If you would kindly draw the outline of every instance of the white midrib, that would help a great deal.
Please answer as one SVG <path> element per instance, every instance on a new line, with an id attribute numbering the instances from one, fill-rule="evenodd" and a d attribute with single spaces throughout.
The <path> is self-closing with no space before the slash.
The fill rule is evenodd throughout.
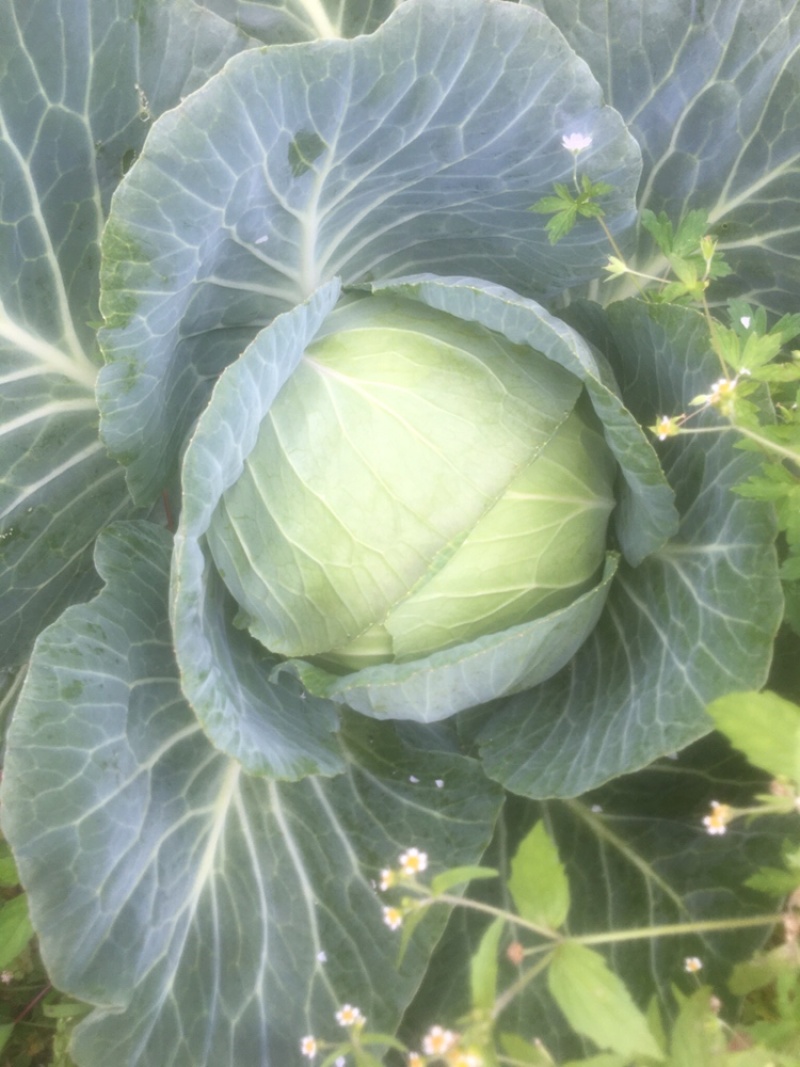
<path id="1" fill-rule="evenodd" d="M 213 875 L 215 861 L 230 809 L 235 797 L 240 776 L 242 772 L 240 764 L 234 760 L 230 760 L 226 771 L 222 779 L 211 813 L 211 825 L 207 843 L 197 869 L 190 897 L 193 911 L 205 887 Z"/>
<path id="2" fill-rule="evenodd" d="M 328 39 L 341 37 L 339 29 L 333 25 L 321 0 L 302 0 L 301 6 L 305 11 L 314 29 L 320 38 Z"/>
<path id="3" fill-rule="evenodd" d="M 310 297 L 321 284 L 320 271 L 317 259 L 317 242 L 319 234 L 319 203 L 325 179 L 329 169 L 327 165 L 316 171 L 313 185 L 302 223 L 302 232 L 300 258 L 300 286 L 304 298 Z M 331 152 L 329 147 L 327 156 L 330 160 Z"/>
<path id="4" fill-rule="evenodd" d="M 54 289 L 54 294 L 65 341 L 73 359 L 78 363 L 84 361 L 91 366 L 87 360 L 74 326 L 63 278 L 47 224 L 42 213 L 38 190 L 32 176 L 28 160 L 23 157 L 0 115 L 0 136 L 15 160 L 27 190 L 31 214 L 46 252 Z M 0 319 L 7 319 L 4 307 Z"/>
<path id="5" fill-rule="evenodd" d="M 0 337 L 6 340 L 19 350 L 33 357 L 45 372 L 62 376 L 85 387 L 93 395 L 98 369 L 86 356 L 81 347 L 74 350 L 79 354 L 68 355 L 49 342 L 33 334 L 12 320 L 0 300 Z"/>

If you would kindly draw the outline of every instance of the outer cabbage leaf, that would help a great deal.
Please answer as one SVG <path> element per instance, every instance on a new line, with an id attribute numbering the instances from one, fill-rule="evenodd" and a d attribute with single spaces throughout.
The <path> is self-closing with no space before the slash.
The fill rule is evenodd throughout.
<path id="1" fill-rule="evenodd" d="M 211 400 L 199 420 L 184 458 L 181 518 L 175 541 L 171 604 L 175 648 L 185 694 L 216 746 L 240 761 L 252 773 L 296 779 L 310 773 L 335 774 L 343 769 L 342 758 L 333 735 L 339 719 L 331 703 L 307 696 L 294 678 L 271 678 L 280 661 L 232 622 L 237 609 L 212 563 L 204 540 L 215 508 L 224 490 L 237 480 L 270 404 L 336 301 L 340 286 L 331 281 L 306 303 L 281 316 L 260 334 L 218 381 Z"/>
<path id="2" fill-rule="evenodd" d="M 74 1034 L 73 1055 L 85 1067 L 117 1062 L 134 1067 L 299 1063 L 299 1040 L 306 1032 L 336 1038 L 335 1009 L 345 1001 L 358 1004 L 373 1026 L 392 1030 L 418 983 L 443 925 L 444 911 L 434 912 L 415 934 L 400 969 L 390 967 L 398 943 L 384 923 L 371 878 L 411 844 L 428 851 L 432 863 L 475 864 L 488 841 L 501 798 L 475 762 L 458 754 L 446 734 L 417 727 L 414 733 L 352 717 L 342 727 L 347 772 L 334 780 L 311 778 L 291 786 L 253 777 L 211 745 L 180 692 L 166 607 L 171 541 L 165 530 L 146 523 L 124 523 L 101 533 L 95 562 L 107 586 L 91 604 L 72 607 L 40 637 L 11 729 L 3 785 L 3 829 L 15 851 L 48 971 L 59 988 L 98 1006 Z"/>
<path id="3" fill-rule="evenodd" d="M 796 311 L 800 279 L 800 217 L 796 208 L 800 198 L 800 8 L 791 0 L 609 0 L 601 5 L 593 0 L 523 0 L 548 15 L 587 62 L 603 87 L 606 100 L 620 111 L 643 149 L 644 167 L 639 206 L 666 213 L 675 225 L 690 210 L 703 209 L 709 213 L 710 226 L 733 269 L 733 275 L 714 284 L 714 300 L 736 295 L 781 314 Z M 658 275 L 665 265 L 650 237 L 643 229 L 635 266 L 647 274 Z M 606 298 L 635 294 L 630 278 L 603 288 Z"/>
<path id="4" fill-rule="evenodd" d="M 0 644 L 3 664 L 12 666 L 25 658 L 36 634 L 70 601 L 83 598 L 96 588 L 90 550 L 100 526 L 132 510 L 121 468 L 108 457 L 98 437 L 98 414 L 94 394 L 98 360 L 95 342 L 100 234 L 113 189 L 143 142 L 151 118 L 197 86 L 249 41 L 246 37 L 188 0 L 177 0 L 154 7 L 128 0 L 13 0 L 0 6 L 0 361 L 0 441 L 3 458 L 0 480 Z"/>
<path id="5" fill-rule="evenodd" d="M 374 34 L 351 41 L 330 40 L 245 53 L 230 61 L 223 72 L 154 125 L 141 156 L 119 188 L 105 236 L 102 309 L 108 324 L 101 337 L 110 364 L 101 373 L 99 388 L 104 440 L 127 466 L 130 489 L 138 501 L 152 500 L 172 476 L 187 432 L 207 402 L 212 381 L 273 317 L 306 299 L 323 282 L 339 275 L 345 285 L 422 270 L 466 273 L 525 292 L 553 292 L 596 275 L 606 255 L 602 230 L 582 226 L 554 249 L 548 244 L 543 221 L 527 208 L 558 179 L 570 180 L 572 157 L 561 145 L 561 135 L 578 127 L 595 138 L 587 159 L 595 176 L 615 187 L 605 204 L 608 227 L 618 234 L 632 222 L 632 198 L 639 174 L 639 151 L 615 111 L 603 105 L 599 87 L 548 19 L 524 7 L 473 0 L 407 0 Z"/>
<path id="6" fill-rule="evenodd" d="M 678 750 L 712 728 L 704 706 L 720 694 L 764 685 L 782 612 L 782 597 L 777 574 L 774 519 L 770 507 L 735 496 L 730 489 L 758 466 L 758 457 L 735 449 L 736 436 L 724 429 L 718 435 L 682 436 L 660 447 L 665 472 L 675 489 L 681 524 L 676 536 L 636 568 L 622 563 L 598 626 L 565 670 L 539 687 L 476 712 L 471 719 L 487 772 L 515 792 L 537 797 L 577 795 L 617 775 L 645 765 L 661 755 Z M 568 318 L 584 336 L 591 337 L 611 362 L 629 410 L 643 423 L 652 424 L 659 413 L 685 410 L 688 399 L 705 391 L 719 373 L 715 359 L 707 350 L 707 326 L 701 314 L 681 307 L 648 305 L 632 300 L 613 305 L 605 312 L 595 305 L 576 305 Z"/>

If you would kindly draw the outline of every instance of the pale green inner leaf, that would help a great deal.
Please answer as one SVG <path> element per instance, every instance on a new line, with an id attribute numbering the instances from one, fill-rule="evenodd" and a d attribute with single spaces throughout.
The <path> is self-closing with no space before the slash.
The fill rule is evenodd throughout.
<path id="1" fill-rule="evenodd" d="M 515 481 L 514 494 L 532 494 L 524 473 L 553 438 L 573 408 L 581 388 L 577 379 L 533 350 L 513 344 L 482 328 L 389 295 L 344 305 L 340 321 L 348 328 L 335 333 L 330 323 L 275 401 L 239 481 L 227 492 L 210 526 L 209 542 L 220 572 L 242 607 L 242 620 L 269 649 L 291 656 L 322 654 L 367 634 L 368 657 L 386 657 L 392 610 L 441 574 L 432 594 L 453 601 L 447 585 L 460 579 L 452 558 L 465 547 L 469 556 L 502 525 L 505 511 L 513 510 L 522 530 L 506 548 L 521 556 L 517 541 L 532 524 L 529 501 L 512 495 L 493 520 L 488 517 Z M 531 606 L 509 578 L 502 578 L 490 604 L 479 595 L 467 610 L 469 618 L 444 643 L 465 639 L 484 628 L 518 621 L 520 603 Z M 579 473 L 568 483 L 556 457 L 550 477 L 584 503 L 588 492 Z M 610 502 L 606 467 L 600 474 L 602 504 L 589 510 L 602 514 L 602 542 Z M 601 562 L 603 545 L 576 580 L 579 590 Z M 537 578 L 541 585 L 558 584 L 557 574 L 546 566 Z M 409 656 L 424 649 L 431 632 L 412 639 Z M 571 500 L 561 536 L 579 519 Z M 550 541 L 558 524 L 545 516 Z M 502 544 L 491 567 L 499 568 Z M 544 588 L 532 600 L 547 598 Z"/>
<path id="2" fill-rule="evenodd" d="M 600 435 L 573 412 L 547 445 L 510 483 L 497 503 L 477 522 L 447 564 L 396 605 L 383 624 L 368 631 L 339 654 L 327 658 L 355 668 L 365 666 L 383 634 L 395 659 L 400 662 L 501 630 L 568 605 L 595 582 L 605 554 L 607 519 L 614 506 L 612 490 L 615 467 Z"/>

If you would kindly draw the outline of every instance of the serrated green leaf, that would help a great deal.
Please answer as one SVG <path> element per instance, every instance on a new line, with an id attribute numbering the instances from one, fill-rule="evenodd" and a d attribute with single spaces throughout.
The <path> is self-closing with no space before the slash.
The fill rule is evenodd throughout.
<path id="1" fill-rule="evenodd" d="M 594 182 L 589 181 L 586 190 L 591 196 L 603 196 L 608 195 L 614 192 L 614 186 L 602 181 Z"/>
<path id="2" fill-rule="evenodd" d="M 627 1056 L 644 1055 L 662 1062 L 664 1058 L 647 1026 L 646 1019 L 636 1006 L 622 980 L 611 971 L 598 953 L 582 945 L 567 941 L 556 947 L 547 975 L 549 990 L 572 1027 L 576 1032 L 589 1038 L 602 1048 Z"/>
<path id="3" fill-rule="evenodd" d="M 665 213 L 661 212 L 656 216 L 654 212 L 648 208 L 643 208 L 640 213 L 640 220 L 642 225 L 651 235 L 664 254 L 671 253 L 673 245 L 673 228 L 672 223 Z"/>
<path id="4" fill-rule="evenodd" d="M 755 954 L 752 958 L 736 964 L 732 971 L 728 981 L 728 987 L 735 996 L 745 997 L 756 990 L 772 985 L 779 977 L 796 974 L 796 962 L 792 957 L 790 948 L 785 944 L 768 952 Z"/>
<path id="5" fill-rule="evenodd" d="M 540 198 L 529 210 L 536 213 L 545 213 L 560 212 L 566 209 L 573 210 L 575 202 L 573 194 L 566 186 L 561 183 L 554 183 L 555 195 L 551 195 Z"/>
<path id="6" fill-rule="evenodd" d="M 759 335 L 750 332 L 745 342 L 738 364 L 733 364 L 737 370 L 743 367 L 752 371 L 761 367 L 777 356 L 782 346 L 781 338 L 773 334 Z"/>
<path id="7" fill-rule="evenodd" d="M 512 861 L 508 887 L 520 916 L 534 924 L 556 930 L 562 926 L 566 920 L 570 905 L 569 885 L 564 867 L 559 858 L 558 851 L 544 824 L 541 820 L 532 829 L 520 844 Z"/>
<path id="8" fill-rule="evenodd" d="M 694 299 L 697 294 L 693 294 L 684 282 L 677 281 L 666 284 L 663 287 L 654 298 L 654 302 L 667 304 L 670 303 L 689 303 Z"/>
<path id="9" fill-rule="evenodd" d="M 790 895 L 800 886 L 800 872 L 776 868 L 760 868 L 756 873 L 747 878 L 744 884 L 750 888 L 778 898 Z"/>
<path id="10" fill-rule="evenodd" d="M 673 1025 L 670 1037 L 670 1067 L 716 1067 L 727 1046 L 726 1030 L 721 1020 L 711 1007 L 711 990 L 705 986 L 684 1001 Z"/>
<path id="11" fill-rule="evenodd" d="M 521 840 L 534 820 L 545 817 L 569 876 L 572 897 L 570 932 L 588 934 L 608 930 L 695 922 L 768 913 L 774 908 L 764 897 L 742 891 L 742 881 L 758 866 L 779 865 L 785 830 L 776 820 L 736 821 L 724 836 L 710 839 L 700 822 L 711 797 L 720 796 L 738 806 L 750 804 L 762 778 L 715 731 L 674 758 L 662 759 L 643 772 L 618 778 L 582 801 L 523 802 L 518 796 L 508 801 L 495 846 L 503 856 L 507 840 Z M 652 1002 L 655 995 L 670 1010 L 670 984 L 674 981 L 691 990 L 694 981 L 683 972 L 686 956 L 699 956 L 704 964 L 703 977 L 719 991 L 724 990 L 732 965 L 759 949 L 769 929 L 768 924 L 719 932 L 625 941 L 608 946 L 608 965 L 636 995 L 648 1000 L 648 1026 L 662 1050 L 666 1048 Z M 437 960 L 421 989 L 408 1033 L 421 1032 L 433 1020 L 454 1020 L 469 1009 L 458 974 L 465 974 L 486 920 L 478 913 L 458 908 Z M 502 1029 L 527 1039 L 540 1038 L 556 1062 L 577 1055 L 567 1036 L 569 1029 L 554 1007 L 543 980 L 529 983 L 502 1015 Z M 487 901 L 508 908 L 504 896 L 488 896 Z M 499 862 L 491 850 L 483 862 Z M 525 969 L 541 957 L 526 958 Z M 495 887 L 488 882 L 481 896 Z"/>
<path id="12" fill-rule="evenodd" d="M 670 261 L 672 269 L 681 283 L 688 290 L 690 291 L 697 287 L 699 277 L 698 264 L 694 261 L 681 258 L 677 256 L 671 256 Z"/>
<path id="13" fill-rule="evenodd" d="M 787 382 L 794 381 L 800 378 L 800 364 L 794 363 L 772 363 L 765 366 L 758 367 L 752 370 L 752 374 L 753 378 L 759 381 L 772 382 Z"/>
<path id="14" fill-rule="evenodd" d="M 599 205 L 591 201 L 589 202 L 579 204 L 577 208 L 578 213 L 583 217 L 588 218 L 600 218 L 604 216 L 604 212 L 600 205 Z"/>
<path id="15" fill-rule="evenodd" d="M 543 214 L 549 214 L 563 211 L 565 207 L 564 200 L 561 198 L 553 196 L 548 196 L 542 198 L 529 208 L 531 212 Z"/>
<path id="16" fill-rule="evenodd" d="M 685 257 L 698 252 L 701 240 L 707 231 L 708 223 L 708 215 L 706 211 L 696 209 L 690 211 L 685 215 L 681 217 L 672 244 L 672 251 L 676 256 Z"/>
<path id="17" fill-rule="evenodd" d="M 555 245 L 573 229 L 577 220 L 577 206 L 573 206 L 560 211 L 551 218 L 546 225 L 546 230 L 550 244 Z"/>
<path id="18" fill-rule="evenodd" d="M 726 734 L 733 746 L 743 753 L 753 765 L 768 771 L 772 775 L 800 783 L 800 707 L 769 691 L 733 693 L 714 701 L 706 710 L 719 730 Z"/>

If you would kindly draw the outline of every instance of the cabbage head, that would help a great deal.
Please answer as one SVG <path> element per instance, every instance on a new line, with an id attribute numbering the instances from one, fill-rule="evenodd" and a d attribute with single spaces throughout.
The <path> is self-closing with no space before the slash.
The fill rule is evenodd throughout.
<path id="1" fill-rule="evenodd" d="M 219 573 L 241 608 L 236 620 L 269 649 L 289 658 L 312 692 L 336 691 L 337 681 L 372 692 L 410 671 L 436 671 L 455 661 L 481 681 L 464 660 L 484 661 L 487 649 L 517 662 L 519 674 L 492 695 L 511 692 L 544 680 L 571 658 L 595 621 L 584 603 L 602 604 L 609 516 L 614 506 L 615 461 L 578 378 L 534 348 L 512 343 L 499 333 L 402 297 L 384 294 L 346 299 L 338 304 L 271 406 L 238 480 L 222 495 L 209 527 L 208 542 Z M 471 692 L 453 687 L 451 699 L 437 708 L 438 717 L 474 704 Z M 559 632 L 554 646 L 545 635 Z M 532 631 L 543 636 L 531 645 Z"/>

